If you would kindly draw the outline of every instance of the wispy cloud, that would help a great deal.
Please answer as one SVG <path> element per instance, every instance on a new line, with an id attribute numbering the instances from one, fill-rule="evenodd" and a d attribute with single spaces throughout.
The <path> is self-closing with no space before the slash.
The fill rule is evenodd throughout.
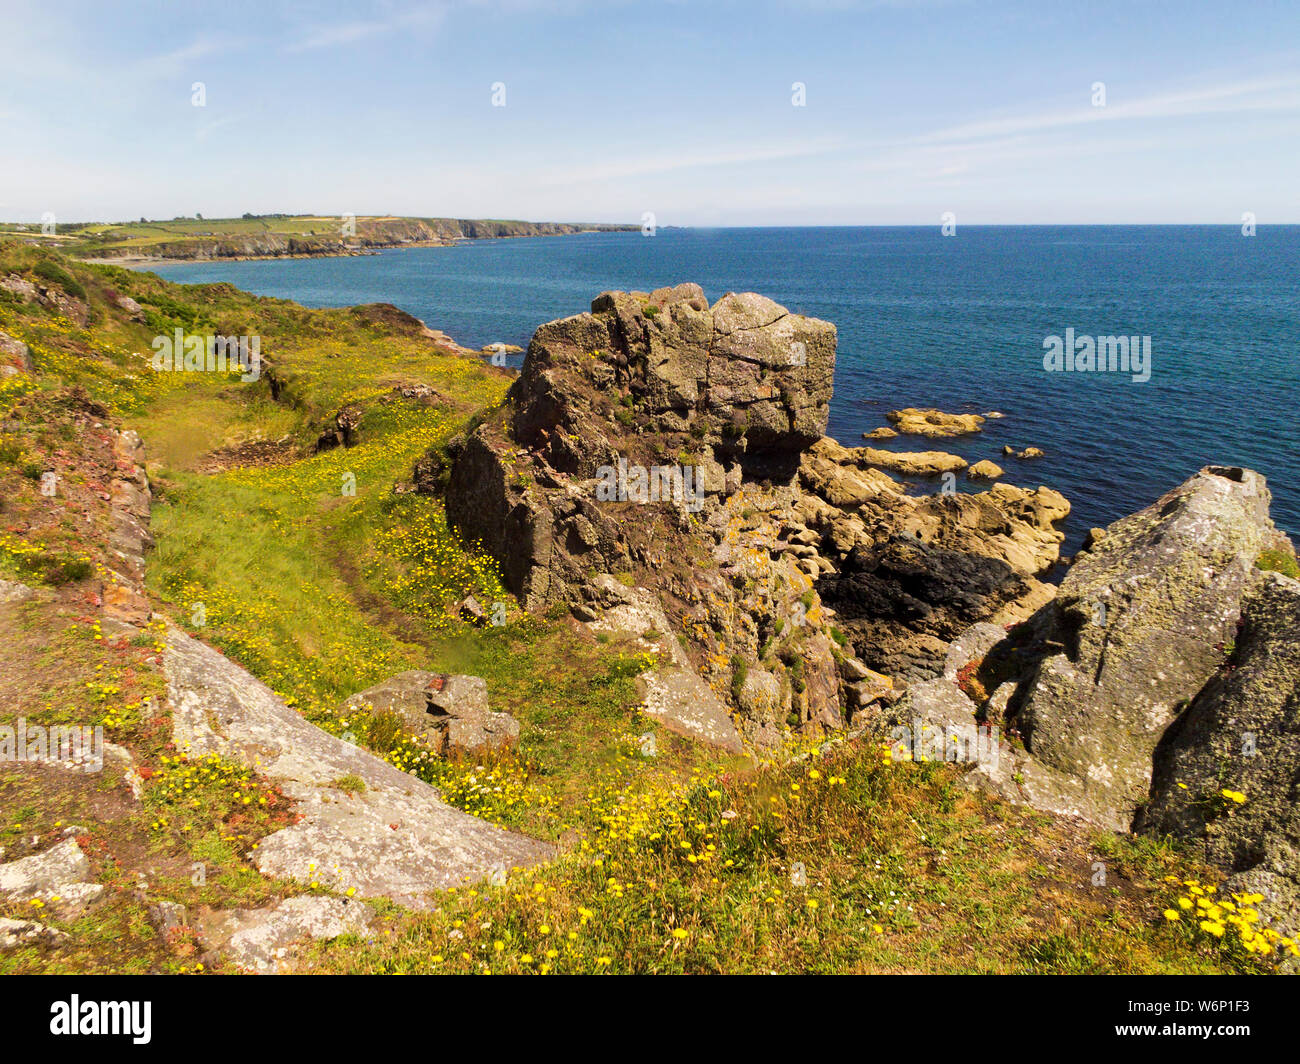
<path id="1" fill-rule="evenodd" d="M 435 4 L 398 11 L 375 18 L 336 23 L 323 23 L 305 28 L 298 39 L 285 46 L 287 52 L 298 52 L 344 46 L 406 30 L 432 30 L 441 25 L 448 11 L 447 4 Z"/>
<path id="2" fill-rule="evenodd" d="M 1030 114 L 1013 115 L 969 122 L 940 129 L 915 138 L 917 143 L 953 142 L 1022 133 L 1053 131 L 1085 124 L 1143 119 L 1167 119 L 1243 112 L 1300 110 L 1300 76 L 1287 76 L 1231 83 L 1190 91 L 1162 93 L 1128 101 L 1111 99 L 1106 106 L 1092 107 L 1082 92 L 1080 107 Z"/>

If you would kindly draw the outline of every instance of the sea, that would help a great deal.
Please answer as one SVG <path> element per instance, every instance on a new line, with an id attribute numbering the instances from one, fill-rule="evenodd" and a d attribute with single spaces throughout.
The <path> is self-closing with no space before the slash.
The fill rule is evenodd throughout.
<path id="1" fill-rule="evenodd" d="M 1206 464 L 1247 466 L 1267 476 L 1274 521 L 1294 538 L 1300 531 L 1300 226 L 1259 226 L 1252 236 L 1235 226 L 962 226 L 949 236 L 936 227 L 688 228 L 467 242 L 451 247 L 396 249 L 358 257 L 189 263 L 156 267 L 156 273 L 179 283 L 228 282 L 256 294 L 287 298 L 314 307 L 390 302 L 472 348 L 499 342 L 525 347 L 538 324 L 585 310 L 603 290 L 643 290 L 689 281 L 700 283 L 711 302 L 729 291 L 756 291 L 799 313 L 829 320 L 838 328 L 838 354 L 828 434 L 853 447 L 895 407 L 934 407 L 951 412 L 1000 413 L 977 434 L 938 440 L 902 436 L 881 445 L 894 450 L 941 450 L 1001 465 L 1010 484 L 1054 487 L 1072 502 L 1064 552 L 1075 551 L 1087 531 L 1145 507 Z M 1002 456 L 1003 445 L 1041 447 L 1045 457 L 1026 461 Z M 1123 337 L 1150 356 L 1124 363 L 1110 337 Z M 960 479 L 958 490 L 983 490 L 988 486 Z"/>

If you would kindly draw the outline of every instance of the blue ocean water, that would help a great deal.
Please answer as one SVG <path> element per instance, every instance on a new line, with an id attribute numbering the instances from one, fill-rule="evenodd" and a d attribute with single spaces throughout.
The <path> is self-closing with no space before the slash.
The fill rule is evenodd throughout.
<path id="1" fill-rule="evenodd" d="M 1005 414 L 978 435 L 934 442 L 905 437 L 885 445 L 895 449 L 941 449 L 1001 464 L 1012 484 L 1054 486 L 1073 502 L 1065 550 L 1076 548 L 1084 532 L 1144 507 L 1207 463 L 1245 465 L 1266 474 L 1273 492 L 1273 519 L 1294 537 L 1300 526 L 1300 226 L 1261 227 L 1253 238 L 1233 226 L 1086 227 L 963 227 L 947 238 L 936 227 L 695 229 L 471 242 L 457 247 L 396 250 L 365 257 L 191 264 L 161 267 L 157 273 L 183 283 L 217 281 L 319 307 L 382 301 L 395 304 L 473 348 L 499 341 L 525 346 L 537 324 L 586 309 L 602 289 L 646 290 L 683 281 L 698 281 L 712 301 L 728 291 L 758 291 L 797 311 L 836 323 L 840 346 L 829 433 L 852 446 L 892 408 L 910 406 Z M 1150 336 L 1151 379 L 1136 383 L 1130 374 L 1044 371 L 1044 340 L 1071 327 L 1078 336 Z M 1041 446 L 1047 457 L 1025 463 L 1001 456 L 1003 444 Z"/>

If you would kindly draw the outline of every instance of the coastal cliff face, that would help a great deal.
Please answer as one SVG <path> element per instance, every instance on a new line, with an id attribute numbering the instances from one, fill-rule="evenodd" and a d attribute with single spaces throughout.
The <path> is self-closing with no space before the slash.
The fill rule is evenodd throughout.
<path id="1" fill-rule="evenodd" d="M 468 540 L 479 543 L 501 563 L 506 584 L 530 610 L 560 601 L 598 624 L 619 582 L 649 594 L 683 644 L 681 667 L 696 670 L 716 700 L 747 705 L 740 732 L 760 746 L 774 745 L 788 728 L 841 726 L 839 650 L 813 584 L 820 569 L 784 548 L 799 529 L 797 471 L 802 449 L 825 431 L 834 366 L 835 329 L 827 323 L 797 315 L 758 295 L 726 295 L 711 307 L 696 284 L 649 293 L 603 293 L 590 312 L 540 326 L 529 347 L 523 370 L 501 410 L 448 450 L 447 517 Z"/>
<path id="2" fill-rule="evenodd" d="M 824 436 L 833 384 L 836 338 L 834 325 L 794 314 L 756 293 L 725 295 L 710 307 L 698 285 L 684 284 L 650 293 L 603 292 L 590 312 L 540 326 L 503 408 L 417 468 L 417 485 L 446 493 L 447 517 L 466 539 L 480 545 L 501 564 L 506 585 L 532 611 L 558 602 L 595 618 L 608 593 L 596 579 L 612 576 L 652 594 L 681 638 L 686 656 L 717 696 L 729 704 L 745 739 L 770 747 L 792 730 L 835 729 L 875 702 L 897 696 L 906 680 L 938 672 L 949 640 L 976 620 L 1008 623 L 1028 615 L 1052 594 L 1035 576 L 1057 560 L 1061 535 L 1053 526 L 1069 509 L 1055 492 L 1000 486 L 979 495 L 916 497 L 873 463 L 874 451 L 842 447 Z"/>
<path id="3" fill-rule="evenodd" d="M 630 231 L 634 226 L 439 218 L 356 218 L 355 233 L 343 233 L 341 223 L 328 233 L 316 232 L 293 233 L 271 231 L 247 234 L 214 232 L 142 244 L 134 242 L 116 246 L 112 233 L 98 237 L 95 244 L 76 250 L 87 258 L 164 260 L 189 259 L 198 261 L 279 257 L 341 256 L 388 248 L 450 245 L 462 240 L 563 235 L 592 231 Z"/>

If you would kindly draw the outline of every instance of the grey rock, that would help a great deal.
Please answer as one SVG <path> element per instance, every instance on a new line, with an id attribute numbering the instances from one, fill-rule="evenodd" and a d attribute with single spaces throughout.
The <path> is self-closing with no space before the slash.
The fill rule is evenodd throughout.
<path id="1" fill-rule="evenodd" d="M 275 907 L 263 909 L 239 909 L 202 914 L 196 927 L 200 940 L 210 950 L 237 967 L 253 973 L 268 974 L 293 971 L 297 959 L 298 947 L 310 941 L 327 941 L 345 934 L 363 935 L 372 925 L 373 914 L 365 903 L 326 897 L 301 896 L 285 899 Z"/>
<path id="2" fill-rule="evenodd" d="M 439 739 L 439 751 L 445 754 L 467 753 L 476 754 L 492 750 L 500 750 L 513 745 L 520 735 L 520 725 L 511 715 L 501 712 L 494 712 L 489 709 L 486 681 L 479 677 L 460 675 L 437 676 L 429 685 L 428 711 L 432 726 Z"/>
<path id="3" fill-rule="evenodd" d="M 18 582 L 0 580 L 0 603 L 15 603 L 30 600 L 38 596 L 37 590 Z"/>
<path id="4" fill-rule="evenodd" d="M 0 950 L 7 950 L 29 945 L 46 944 L 56 944 L 69 937 L 65 933 L 36 921 L 0 918 Z"/>
<path id="5" fill-rule="evenodd" d="M 1005 629 L 998 625 L 986 622 L 980 622 L 963 631 L 950 645 L 945 658 L 942 677 L 951 682 L 955 681 L 960 670 L 972 662 L 982 660 L 992 648 L 1007 637 Z"/>
<path id="6" fill-rule="evenodd" d="M 74 838 L 69 838 L 38 854 L 0 865 L 0 899 L 15 902 L 27 902 L 38 898 L 64 918 L 75 916 L 100 899 L 104 891 L 104 886 L 88 881 L 91 874 L 90 864 Z"/>
<path id="7" fill-rule="evenodd" d="M 724 704 L 696 672 L 686 666 L 670 666 L 644 673 L 638 679 L 644 695 L 643 711 L 660 720 L 670 729 L 688 737 L 719 747 L 731 753 L 740 753 L 744 750 L 741 737 Z"/>
<path id="8" fill-rule="evenodd" d="M 1263 478 L 1250 470 L 1209 466 L 1151 506 L 1110 526 L 1105 537 L 1071 567 L 1045 622 L 1050 639 L 1065 649 L 1042 660 L 1020 715 L 1020 728 L 1035 759 L 1081 782 L 1103 826 L 1126 831 L 1149 790 L 1153 754 L 1166 728 L 1222 664 L 1224 644 L 1233 639 L 1243 596 L 1259 575 L 1252 565 L 1262 549 L 1278 536 L 1268 516 L 1269 494 Z"/>
<path id="9" fill-rule="evenodd" d="M 350 696 L 343 702 L 341 708 L 348 712 L 367 711 L 397 714 L 407 727 L 418 732 L 426 730 L 430 724 L 428 713 L 429 696 L 428 687 L 439 674 L 424 670 L 410 670 L 394 675 L 378 684 Z"/>
<path id="10" fill-rule="evenodd" d="M 1292 935 L 1300 931 L 1300 788 L 1300 590 L 1300 582 L 1271 572 L 1243 604 L 1241 628 L 1230 665 L 1207 682 L 1184 714 L 1169 728 L 1156 752 L 1150 801 L 1137 818 L 1136 829 L 1149 835 L 1168 836 L 1194 843 L 1207 862 L 1232 874 L 1235 889 L 1264 893 L 1269 914 Z M 1240 806 L 1221 795 L 1225 788 L 1247 796 Z"/>
<path id="11" fill-rule="evenodd" d="M 149 907 L 149 918 L 150 922 L 160 935 L 166 939 L 188 926 L 189 922 L 188 912 L 185 906 L 178 903 L 167 901 L 160 901 Z"/>
<path id="12" fill-rule="evenodd" d="M 34 367 L 28 345 L 5 333 L 0 330 L 0 363 L 7 363 L 22 372 L 31 373 Z"/>
<path id="13" fill-rule="evenodd" d="M 213 650 L 173 627 L 168 630 L 164 662 L 173 714 L 173 737 L 177 747 L 196 757 L 212 752 L 256 768 L 295 802 L 302 820 L 262 840 L 252 859 L 263 874 L 356 888 L 360 896 L 386 896 L 413 907 L 426 907 L 428 891 L 485 879 L 499 869 L 532 865 L 553 856 L 553 847 L 492 825 L 446 805 L 433 788 L 358 747 L 315 728 L 254 677 Z M 349 796 L 333 784 L 346 775 L 357 775 L 367 784 L 366 792 Z"/>

